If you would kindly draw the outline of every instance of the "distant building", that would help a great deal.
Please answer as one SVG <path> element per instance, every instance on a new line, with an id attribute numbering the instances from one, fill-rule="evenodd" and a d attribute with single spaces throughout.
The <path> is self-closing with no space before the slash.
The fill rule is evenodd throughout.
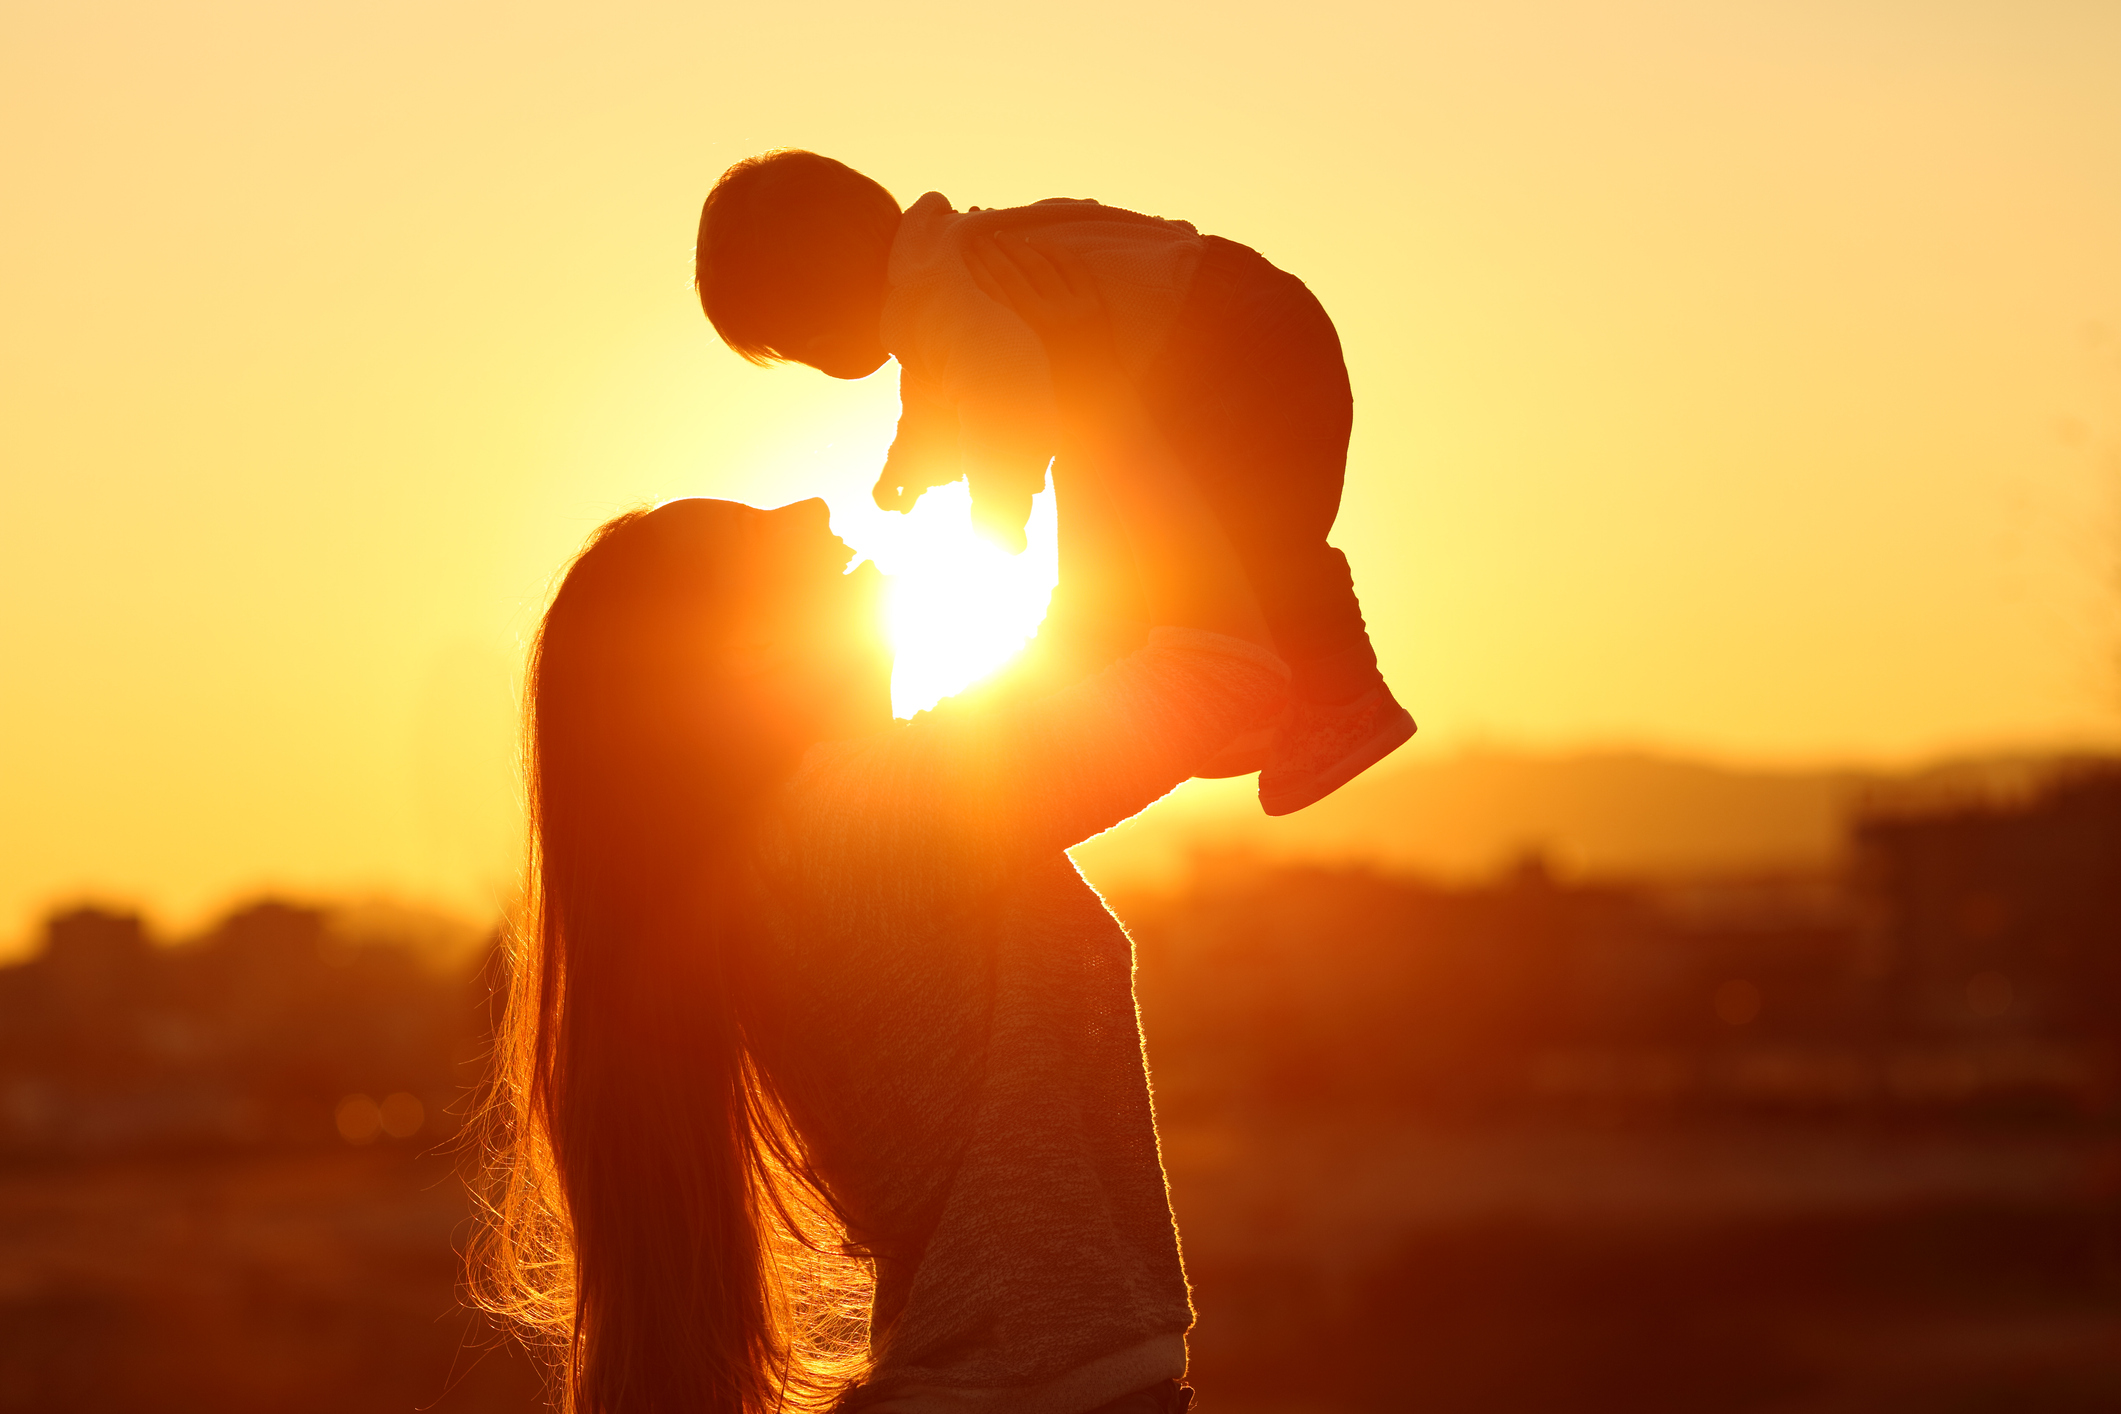
<path id="1" fill-rule="evenodd" d="M 2111 1041 L 2121 1036 L 2121 768 L 2100 765 L 2065 774 L 2025 802 L 1936 804 L 1913 810 L 1878 810 L 1855 828 L 1860 885 L 1877 906 L 1875 928 L 1897 983 L 1895 1026 L 1911 1033 L 1978 1037 L 2029 1034 Z"/>
<path id="2" fill-rule="evenodd" d="M 487 1010 L 458 970 L 439 971 L 389 941 L 342 937 L 321 910 L 267 900 L 237 910 L 204 936 L 176 947 L 157 946 L 136 916 L 83 907 L 49 918 L 42 949 L 30 961 L 0 970 L 0 1150 L 67 1151 L 200 1145 L 341 1142 L 345 1113 L 391 1115 L 393 1129 L 434 1135 L 448 1125 L 465 1088 L 476 1081 Z"/>

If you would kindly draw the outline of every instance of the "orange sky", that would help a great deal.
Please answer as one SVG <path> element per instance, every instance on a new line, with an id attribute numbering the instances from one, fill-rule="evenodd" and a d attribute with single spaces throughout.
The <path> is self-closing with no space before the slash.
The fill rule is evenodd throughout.
<path id="1" fill-rule="evenodd" d="M 983 206 L 1076 194 L 1179 217 L 1252 244 L 1311 282 L 1341 324 L 1358 395 L 1358 425 L 1342 529 L 1388 670 L 1438 754 L 1476 742 L 1655 742 L 1732 759 L 1896 759 L 1990 745 L 2114 738 L 2121 617 L 2121 8 L 2108 3 L 1642 3 L 774 6 L 13 1 L 0 14 L 0 163 L 9 197 L 0 264 L 0 941 L 53 899 L 91 890 L 185 916 L 247 886 L 387 890 L 476 911 L 503 891 L 513 866 L 510 676 L 554 567 L 611 510 L 678 494 L 832 498 L 853 533 L 896 406 L 891 371 L 857 386 L 746 366 L 714 344 L 687 290 L 690 233 L 704 187 L 735 157 L 786 144 L 840 155 L 909 200 L 931 187 Z"/>

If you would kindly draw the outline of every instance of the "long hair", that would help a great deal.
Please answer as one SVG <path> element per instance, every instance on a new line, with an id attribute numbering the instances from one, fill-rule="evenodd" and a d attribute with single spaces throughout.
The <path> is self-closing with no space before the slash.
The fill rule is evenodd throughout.
<path id="1" fill-rule="evenodd" d="M 838 1215 L 747 1041 L 743 975 L 752 931 L 739 859 L 747 821 L 802 748 L 731 675 L 719 646 L 761 592 L 742 551 L 749 508 L 697 500 L 620 516 L 599 530 L 565 576 L 532 647 L 526 691 L 526 768 L 531 835 L 529 906 L 512 939 L 510 986 L 484 1119 L 489 1198 L 473 1292 L 553 1353 L 564 1408 L 579 1414 L 748 1414 L 823 1403 L 849 1377 L 857 1310 L 817 1306 L 816 1273 L 829 1270 Z"/>
<path id="2" fill-rule="evenodd" d="M 799 149 L 781 149 L 740 161 L 723 174 L 704 201 L 696 246 L 695 282 L 704 313 L 726 345 L 754 364 L 770 364 L 786 357 L 777 346 L 789 329 L 825 320 L 856 292 L 881 280 L 901 213 L 896 201 L 882 185 L 834 159 Z"/>

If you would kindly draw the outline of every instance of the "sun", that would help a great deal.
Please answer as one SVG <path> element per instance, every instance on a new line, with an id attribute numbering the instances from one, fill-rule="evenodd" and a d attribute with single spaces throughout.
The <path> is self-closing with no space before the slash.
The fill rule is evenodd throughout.
<path id="1" fill-rule="evenodd" d="M 929 490 L 905 516 L 881 512 L 834 520 L 849 545 L 874 562 L 888 578 L 888 629 L 895 656 L 893 680 L 894 711 L 903 718 L 928 708 L 998 669 L 1036 633 L 1058 576 L 1054 499 L 1050 489 L 1036 497 L 1024 552 L 1011 556 L 972 529 L 968 488 L 961 482 Z"/>

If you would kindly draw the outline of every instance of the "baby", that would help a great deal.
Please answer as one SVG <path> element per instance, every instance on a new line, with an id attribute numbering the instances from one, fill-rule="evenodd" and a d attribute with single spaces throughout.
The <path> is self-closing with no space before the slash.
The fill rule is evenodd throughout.
<path id="1" fill-rule="evenodd" d="M 932 191 L 903 211 L 882 185 L 827 157 L 791 149 L 745 160 L 725 173 L 707 197 L 699 231 L 696 281 L 705 313 L 725 343 L 752 362 L 798 361 L 842 380 L 866 377 L 895 355 L 901 366 L 902 418 L 874 496 L 882 508 L 904 510 L 927 488 L 967 477 L 976 520 L 987 534 L 1020 548 L 1027 515 L 1060 439 L 1045 348 L 1025 323 L 982 291 L 967 260 L 974 243 L 1008 230 L 1071 253 L 1095 277 L 1111 317 L 1118 354 L 1164 437 L 1215 508 L 1256 589 L 1263 613 L 1294 678 L 1291 704 L 1261 758 L 1237 764 L 1260 771 L 1259 800 L 1268 815 L 1288 814 L 1328 795 L 1411 738 L 1416 726 L 1381 679 L 1344 556 L 1325 542 L 1338 510 L 1352 415 L 1350 388 L 1335 327 L 1307 287 L 1245 246 L 1169 221 L 1084 200 L 1052 199 L 1019 208 L 959 211 Z"/>

